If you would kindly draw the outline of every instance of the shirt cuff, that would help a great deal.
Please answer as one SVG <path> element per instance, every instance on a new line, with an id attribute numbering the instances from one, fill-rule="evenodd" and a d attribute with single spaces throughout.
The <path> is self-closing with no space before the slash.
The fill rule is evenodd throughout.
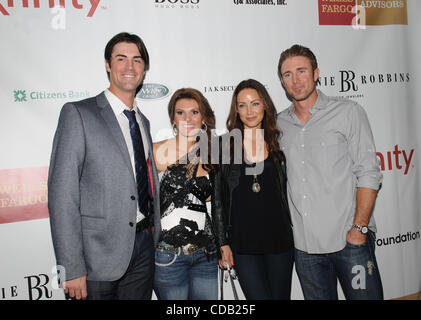
<path id="1" fill-rule="evenodd" d="M 357 188 L 367 188 L 375 190 L 379 190 L 379 188 L 382 182 L 382 175 L 380 172 L 378 177 L 368 176 L 361 177 L 358 179 Z"/>

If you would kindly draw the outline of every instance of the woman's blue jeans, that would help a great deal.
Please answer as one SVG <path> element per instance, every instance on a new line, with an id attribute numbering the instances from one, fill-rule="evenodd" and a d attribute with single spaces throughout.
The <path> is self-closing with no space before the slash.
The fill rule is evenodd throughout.
<path id="1" fill-rule="evenodd" d="M 339 279 L 345 298 L 349 300 L 383 300 L 383 289 L 378 267 L 375 256 L 375 235 L 370 231 L 367 236 L 367 240 L 364 244 L 358 245 L 347 243 L 344 249 L 337 252 L 326 254 L 311 254 L 295 249 L 295 262 L 297 274 L 306 300 L 338 300 L 337 285 L 337 279 Z"/>
<path id="2" fill-rule="evenodd" d="M 294 259 L 294 253 L 293 249 L 286 252 L 270 254 L 242 254 L 236 253 L 234 248 L 233 252 L 235 267 L 241 288 L 247 300 L 290 300 L 291 292 L 292 274 Z"/>
<path id="3" fill-rule="evenodd" d="M 218 260 L 215 253 L 209 262 L 204 250 L 199 250 L 191 254 L 185 255 L 181 249 L 176 253 L 168 250 L 156 249 L 155 254 L 155 268 L 154 289 L 158 299 L 163 300 L 218 300 Z"/>

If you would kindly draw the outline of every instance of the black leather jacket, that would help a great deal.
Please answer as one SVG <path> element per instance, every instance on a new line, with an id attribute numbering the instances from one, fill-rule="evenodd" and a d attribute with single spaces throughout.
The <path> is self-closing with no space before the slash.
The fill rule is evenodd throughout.
<path id="1" fill-rule="evenodd" d="M 217 243 L 220 246 L 228 244 L 227 233 L 231 227 L 231 212 L 232 192 L 239 183 L 239 179 L 241 174 L 241 164 L 221 164 L 215 174 L 213 183 L 214 187 L 212 199 L 212 211 L 214 230 Z M 280 191 L 279 189 L 280 196 L 285 208 L 288 208 L 287 193 L 286 159 L 282 151 L 281 152 L 282 161 L 278 162 L 274 162 L 278 172 L 279 183 Z M 288 210 L 288 216 L 290 224 L 292 225 L 289 209 Z"/>

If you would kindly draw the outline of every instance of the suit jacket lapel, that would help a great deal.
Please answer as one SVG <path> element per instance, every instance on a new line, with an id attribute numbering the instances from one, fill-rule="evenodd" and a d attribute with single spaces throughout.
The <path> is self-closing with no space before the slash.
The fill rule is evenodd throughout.
<path id="1" fill-rule="evenodd" d="M 111 107 L 107 99 L 106 98 L 104 93 L 97 96 L 97 103 L 101 110 L 100 113 L 103 118 L 109 129 L 109 132 L 113 138 L 114 141 L 120 151 L 123 158 L 129 170 L 133 173 L 133 170 L 130 157 L 128 152 L 126 143 L 119 124 Z"/>

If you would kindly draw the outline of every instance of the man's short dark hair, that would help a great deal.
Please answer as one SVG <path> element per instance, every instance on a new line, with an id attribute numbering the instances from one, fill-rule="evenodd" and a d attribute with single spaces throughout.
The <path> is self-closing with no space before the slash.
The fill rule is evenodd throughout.
<path id="1" fill-rule="evenodd" d="M 309 59 L 312 66 L 313 72 L 318 68 L 318 65 L 317 60 L 313 52 L 308 48 L 301 45 L 295 44 L 290 48 L 286 50 L 281 53 L 278 65 L 278 75 L 281 80 L 282 80 L 282 74 L 281 70 L 283 62 L 287 59 L 292 57 L 301 56 L 307 57 Z"/>
<path id="2" fill-rule="evenodd" d="M 145 71 L 149 70 L 149 55 L 145 45 L 140 37 L 135 34 L 131 34 L 126 32 L 122 32 L 114 36 L 107 44 L 105 48 L 104 56 L 109 65 L 111 66 L 111 58 L 113 49 L 115 45 L 122 42 L 131 43 L 135 44 L 138 48 L 145 65 Z M 108 77 L 109 79 L 109 72 L 107 72 Z"/>

